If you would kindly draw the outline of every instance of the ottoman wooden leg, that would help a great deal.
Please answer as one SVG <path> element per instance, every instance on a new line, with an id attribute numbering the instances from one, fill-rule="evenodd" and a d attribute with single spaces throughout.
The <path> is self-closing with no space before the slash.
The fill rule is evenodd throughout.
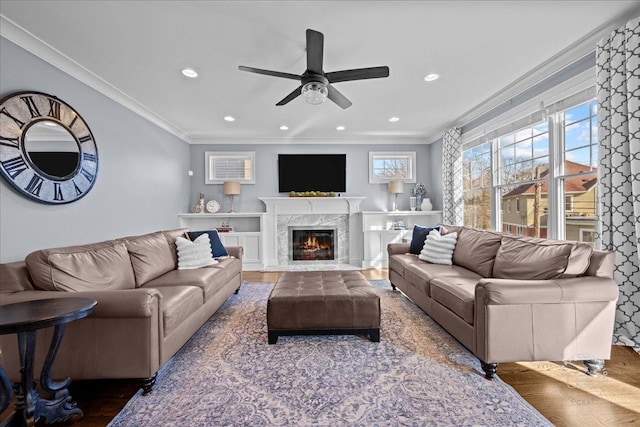
<path id="1" fill-rule="evenodd" d="M 268 331 L 268 343 L 271 344 L 276 344 L 278 339 L 278 334 L 272 331 Z"/>

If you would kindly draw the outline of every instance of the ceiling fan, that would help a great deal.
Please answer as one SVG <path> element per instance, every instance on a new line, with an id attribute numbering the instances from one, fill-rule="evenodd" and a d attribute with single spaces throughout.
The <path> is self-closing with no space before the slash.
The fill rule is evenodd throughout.
<path id="1" fill-rule="evenodd" d="M 271 76 L 296 80 L 300 81 L 301 85 L 275 105 L 280 106 L 284 105 L 301 95 L 311 104 L 321 104 L 327 97 L 332 101 L 345 110 L 353 104 L 331 84 L 346 81 L 389 77 L 389 68 L 385 66 L 346 70 L 324 73 L 323 68 L 323 51 L 324 35 L 316 30 L 306 29 L 307 70 L 301 75 L 242 66 L 238 70 Z"/>

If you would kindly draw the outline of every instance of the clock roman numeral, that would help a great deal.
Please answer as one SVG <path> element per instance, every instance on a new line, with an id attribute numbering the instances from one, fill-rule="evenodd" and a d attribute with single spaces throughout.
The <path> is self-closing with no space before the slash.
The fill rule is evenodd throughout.
<path id="1" fill-rule="evenodd" d="M 74 117 L 72 121 L 68 124 L 68 126 L 70 129 L 74 127 L 73 126 L 78 118 L 77 114 L 76 116 L 75 114 Z"/>
<path id="2" fill-rule="evenodd" d="M 52 99 L 49 99 L 50 110 L 49 111 L 48 116 L 60 120 L 60 103 Z"/>
<path id="3" fill-rule="evenodd" d="M 64 199 L 63 194 L 62 196 L 61 184 L 56 182 L 54 182 L 54 200 L 61 201 L 65 200 Z"/>
<path id="4" fill-rule="evenodd" d="M 88 153 L 84 152 L 83 155 L 84 160 L 88 161 L 97 162 L 97 158 L 95 154 Z"/>
<path id="5" fill-rule="evenodd" d="M 38 197 L 42 187 L 43 180 L 44 179 L 37 175 L 33 175 L 33 176 L 29 183 L 25 188 L 25 190 L 34 195 Z"/>
<path id="6" fill-rule="evenodd" d="M 24 171 L 28 168 L 24 160 L 21 156 L 19 156 L 12 159 L 9 159 L 1 162 L 3 167 L 8 174 L 14 179 Z"/>
<path id="7" fill-rule="evenodd" d="M 83 192 L 77 185 L 75 181 L 76 180 L 72 180 L 73 184 L 74 184 L 74 188 L 76 192 L 76 196 L 79 196 L 84 193 Z"/>
<path id="8" fill-rule="evenodd" d="M 79 138 L 79 140 L 82 144 L 83 143 L 91 140 L 92 138 L 90 134 L 89 134 Z"/>
<path id="9" fill-rule="evenodd" d="M 21 97 L 20 97 L 25 103 L 29 109 L 30 115 L 31 113 L 32 118 L 40 117 L 41 115 L 32 97 L 30 96 L 23 96 Z"/>
<path id="10" fill-rule="evenodd" d="M 95 177 L 95 176 L 88 171 L 84 168 L 82 168 L 81 171 L 82 175 L 90 182 L 92 182 Z"/>
<path id="11" fill-rule="evenodd" d="M 9 147 L 18 149 L 19 148 L 18 143 L 18 137 L 14 138 L 6 137 L 0 135 L 0 145 L 4 145 Z"/>
<path id="12" fill-rule="evenodd" d="M 0 114 L 3 114 L 8 117 L 12 119 L 19 127 L 21 129 L 24 127 L 25 123 L 16 118 L 9 113 L 6 109 L 7 108 L 3 108 L 0 110 Z"/>

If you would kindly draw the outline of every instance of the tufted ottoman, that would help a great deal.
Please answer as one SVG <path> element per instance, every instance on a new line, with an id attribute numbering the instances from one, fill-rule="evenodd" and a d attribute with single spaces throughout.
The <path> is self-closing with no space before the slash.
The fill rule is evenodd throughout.
<path id="1" fill-rule="evenodd" d="M 339 271 L 313 271 L 311 272 L 285 272 L 276 283 L 268 299 L 267 314 L 268 340 L 269 344 L 275 344 L 279 336 L 292 335 L 340 334 L 359 334 L 368 335 L 371 341 L 380 342 L 380 298 L 374 289 L 360 272 L 354 271 L 343 272 Z"/>

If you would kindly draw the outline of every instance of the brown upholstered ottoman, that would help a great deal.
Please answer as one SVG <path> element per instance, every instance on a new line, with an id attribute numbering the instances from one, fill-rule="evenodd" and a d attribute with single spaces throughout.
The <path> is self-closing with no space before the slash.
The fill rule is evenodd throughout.
<path id="1" fill-rule="evenodd" d="M 339 271 L 313 271 L 311 272 L 285 272 L 276 283 L 268 299 L 267 314 L 268 340 L 270 344 L 275 344 L 279 336 L 290 335 L 344 334 L 368 335 L 371 341 L 380 342 L 380 298 L 374 289 L 360 272 L 354 271 L 343 272 Z"/>

